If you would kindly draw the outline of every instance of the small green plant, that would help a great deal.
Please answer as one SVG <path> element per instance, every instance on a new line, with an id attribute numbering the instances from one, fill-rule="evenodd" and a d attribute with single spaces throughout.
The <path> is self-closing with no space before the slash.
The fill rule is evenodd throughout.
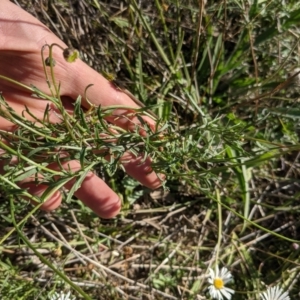
<path id="1" fill-rule="evenodd" d="M 288 299 L 298 297 L 299 275 L 299 148 L 299 86 L 297 82 L 299 62 L 299 3 L 295 1 L 215 1 L 211 2 L 157 1 L 148 4 L 130 0 L 123 4 L 106 1 L 86 1 L 80 6 L 89 17 L 86 34 L 73 41 L 82 52 L 99 54 L 99 59 L 93 56 L 94 67 L 103 74 L 117 73 L 119 79 L 129 78 L 125 87 L 113 76 L 108 77 L 114 86 L 134 99 L 141 99 L 145 106 L 138 109 L 118 106 L 81 108 L 81 95 L 75 100 L 73 116 L 65 110 L 60 97 L 60 84 L 55 77 L 55 59 L 51 50 L 58 45 L 46 45 L 50 56 L 41 58 L 50 92 L 46 95 L 38 87 L 26 86 L 9 78 L 0 77 L 24 88 L 41 99 L 49 100 L 61 118 L 61 123 L 49 123 L 49 110 L 45 111 L 44 118 L 40 121 L 26 109 L 35 121 L 30 121 L 15 112 L 1 96 L 0 114 L 19 127 L 13 133 L 1 131 L 0 149 L 6 150 L 2 157 L 6 164 L 0 178 L 1 192 L 11 201 L 0 203 L 3 213 L 1 226 L 8 229 L 0 240 L 1 260 L 0 295 L 8 293 L 10 299 L 18 297 L 26 290 L 28 297 L 44 297 L 71 289 L 71 294 L 88 299 L 124 299 L 128 298 L 179 299 L 269 299 L 271 294 Z M 123 198 L 123 214 L 110 221 L 101 220 L 79 203 L 73 195 L 88 171 L 100 169 L 107 181 Z M 121 157 L 126 151 L 152 159 L 153 170 L 167 176 L 162 190 L 149 192 L 132 179 L 122 175 Z M 62 208 L 51 214 L 43 214 L 23 201 L 13 201 L 25 197 L 41 204 L 71 178 L 76 179 L 73 188 L 66 193 Z M 106 120 L 118 108 L 127 109 L 141 121 L 130 133 Z M 42 279 L 40 283 L 32 276 L 31 269 L 13 258 L 19 248 L 30 249 L 42 264 L 33 266 Z M 30 175 L 50 186 L 41 197 L 34 197 L 16 184 Z M 67 159 L 80 160 L 81 169 L 75 172 L 47 168 L 52 163 L 60 163 Z M 70 3 L 54 1 L 57 5 L 48 19 L 60 21 Z M 61 55 L 72 62 L 79 54 L 71 49 L 61 49 Z M 158 122 L 154 130 L 143 120 L 144 115 Z M 25 285 L 19 274 L 24 274 L 35 283 Z M 58 244 L 61 255 L 52 256 Z M 74 17 L 72 22 L 80 28 L 82 24 Z M 12 157 L 18 157 L 18 164 L 10 164 Z M 48 272 L 49 278 L 44 275 L 43 266 Z M 7 282 L 12 282 L 10 291 Z"/>

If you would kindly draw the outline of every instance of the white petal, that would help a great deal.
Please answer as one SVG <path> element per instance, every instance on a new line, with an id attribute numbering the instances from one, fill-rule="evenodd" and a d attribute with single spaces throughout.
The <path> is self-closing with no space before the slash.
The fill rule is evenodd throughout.
<path id="1" fill-rule="evenodd" d="M 209 268 L 210 277 L 212 278 L 212 279 L 216 277 L 215 274 L 214 270 L 211 268 Z"/>
<path id="2" fill-rule="evenodd" d="M 280 287 L 276 286 L 274 287 L 268 288 L 266 292 L 260 293 L 260 298 L 261 296 L 262 300 L 290 300 L 290 297 L 289 297 L 287 292 L 283 292 L 283 291 Z"/>
<path id="3" fill-rule="evenodd" d="M 220 272 L 219 267 L 220 266 L 216 265 L 215 270 L 215 277 L 220 277 Z"/>
<path id="4" fill-rule="evenodd" d="M 229 288 L 224 288 L 220 290 L 222 294 L 223 294 L 225 298 L 230 300 L 232 295 L 230 294 L 234 294 L 234 290 L 233 290 Z"/>
<path id="5" fill-rule="evenodd" d="M 212 284 L 210 287 L 209 285 L 209 290 L 210 296 L 214 299 L 223 300 L 223 297 L 219 289 L 218 291 Z"/>
<path id="6" fill-rule="evenodd" d="M 267 297 L 265 293 L 260 293 L 260 296 L 262 300 L 267 300 Z"/>

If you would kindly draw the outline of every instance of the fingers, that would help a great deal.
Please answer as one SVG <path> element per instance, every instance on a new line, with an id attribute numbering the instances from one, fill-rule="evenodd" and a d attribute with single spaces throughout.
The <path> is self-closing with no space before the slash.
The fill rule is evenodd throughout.
<path id="1" fill-rule="evenodd" d="M 73 194 L 98 215 L 103 218 L 111 218 L 117 215 L 121 208 L 121 202 L 117 194 L 111 190 L 109 186 L 101 179 L 91 172 L 89 171 L 78 190 Z M 40 198 L 48 187 L 46 184 L 37 184 L 28 180 L 20 184 L 20 187 L 27 189 L 29 193 Z M 55 210 L 61 203 L 62 199 L 61 193 L 58 190 L 48 199 L 45 202 L 40 208 L 47 211 Z M 71 161 L 60 164 L 64 169 L 75 173 L 81 169 L 80 163 L 77 161 Z M 65 189 L 70 190 L 76 181 L 76 177 L 65 184 Z M 60 170 L 60 166 L 53 164 L 48 167 L 54 170 Z"/>
<path id="2" fill-rule="evenodd" d="M 33 182 L 24 182 L 26 183 L 22 183 L 19 185 L 22 189 L 26 189 L 28 193 L 32 195 L 37 197 L 41 197 L 48 187 L 47 185 L 43 184 L 36 184 Z M 62 201 L 62 196 L 60 192 L 56 191 L 50 198 L 46 200 L 46 202 L 41 205 L 40 208 L 45 211 L 51 211 L 57 209 L 60 205 Z M 35 205 L 36 203 L 32 201 L 30 202 Z"/>
<path id="3" fill-rule="evenodd" d="M 155 189 L 161 186 L 162 182 L 165 178 L 164 174 L 159 176 L 152 170 L 151 165 L 151 160 L 148 156 L 145 160 L 143 157 L 136 157 L 131 153 L 127 153 L 122 157 L 121 161 L 125 169 L 127 174 L 139 181 L 140 183 L 149 188 L 154 189 Z"/>
<path id="4" fill-rule="evenodd" d="M 85 178 L 79 189 L 75 192 L 75 196 L 77 197 L 86 205 L 102 218 L 111 218 L 117 215 L 121 208 L 121 201 L 117 194 L 109 188 L 109 186 L 102 180 L 94 174 L 91 171 Z M 73 170 L 79 169 L 80 167 L 78 162 L 73 161 L 72 166 Z M 66 184 L 66 188 L 69 189 L 72 187 L 75 182 L 75 179 L 70 181 Z"/>
<path id="5" fill-rule="evenodd" d="M 72 87 L 70 90 L 69 96 L 75 99 L 89 84 L 94 84 L 88 89 L 87 93 L 88 101 L 83 98 L 83 104 L 87 109 L 90 105 L 89 102 L 97 106 L 101 105 L 102 107 L 114 105 L 122 105 L 137 108 L 139 107 L 128 95 L 114 88 L 113 85 L 98 73 L 81 61 L 77 62 L 73 65 L 74 69 L 72 73 L 74 76 Z M 127 153 L 122 159 L 122 163 L 127 173 L 144 185 L 153 189 L 158 188 L 161 184 L 165 177 L 161 175 L 159 177 L 151 168 L 151 161 L 148 157 L 144 162 L 142 158 L 135 158 L 134 155 Z M 141 123 L 134 113 L 124 109 L 116 109 L 111 116 L 106 118 L 111 122 L 125 129 L 125 130 L 134 131 L 138 126 L 140 135 L 146 136 L 146 132 Z M 151 117 L 144 116 L 143 119 L 154 132 L 155 129 L 155 122 Z"/>
<path id="6" fill-rule="evenodd" d="M 103 218 L 111 218 L 117 215 L 121 208 L 121 201 L 116 193 L 102 180 L 93 173 L 89 172 L 83 181 L 79 189 L 73 194 L 98 215 Z M 155 189 L 161 185 L 161 179 L 151 170 L 151 161 L 148 157 L 144 162 L 141 157 L 135 158 L 131 153 L 127 153 L 122 158 L 122 162 L 128 174 L 134 178 L 139 179 L 142 184 L 150 188 Z M 20 182 L 20 187 L 26 189 L 31 194 L 38 197 L 41 197 L 48 187 L 47 185 L 42 183 L 38 184 L 33 181 L 29 178 L 21 183 Z M 51 211 L 59 207 L 62 200 L 61 192 L 57 191 L 41 205 L 41 209 L 47 211 Z M 78 161 L 73 160 L 71 161 L 62 163 L 61 165 L 64 169 L 74 173 L 82 169 Z M 76 182 L 76 177 L 67 182 L 64 187 L 68 190 L 70 190 Z M 59 171 L 62 168 L 56 164 L 48 166 L 50 169 Z"/>

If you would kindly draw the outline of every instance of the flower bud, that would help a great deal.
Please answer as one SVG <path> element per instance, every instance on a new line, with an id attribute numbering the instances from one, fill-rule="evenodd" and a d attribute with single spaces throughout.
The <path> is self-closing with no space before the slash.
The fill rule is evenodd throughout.
<path id="1" fill-rule="evenodd" d="M 80 56 L 78 50 L 71 48 L 67 48 L 63 50 L 63 54 L 64 58 L 67 62 L 73 62 Z"/>
<path id="2" fill-rule="evenodd" d="M 46 66 L 50 66 L 54 67 L 56 65 L 56 61 L 52 58 L 48 57 L 45 59 L 45 64 Z"/>

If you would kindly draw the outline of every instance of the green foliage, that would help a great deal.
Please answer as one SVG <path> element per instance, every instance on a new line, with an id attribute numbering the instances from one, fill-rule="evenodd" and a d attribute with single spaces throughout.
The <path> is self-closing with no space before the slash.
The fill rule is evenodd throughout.
<path id="1" fill-rule="evenodd" d="M 0 77 L 25 88 L 40 98 L 51 101 L 63 118 L 60 124 L 49 124 L 49 110 L 45 111 L 43 120 L 29 121 L 9 107 L 1 95 L 1 114 L 19 127 L 14 133 L 0 132 L 2 138 L 10 141 L 9 145 L 0 141 L 1 148 L 7 152 L 1 157 L 5 162 L 0 180 L 1 192 L 12 201 L 2 204 L 1 228 L 10 228 L 0 239 L 1 258 L 0 295 L 9 295 L 10 299 L 17 299 L 26 294 L 28 298 L 41 297 L 54 290 L 68 290 L 69 286 L 86 299 L 123 299 L 130 296 L 140 298 L 145 294 L 158 299 L 193 299 L 197 296 L 206 298 L 208 268 L 223 264 L 232 271 L 235 280 L 231 287 L 236 291 L 233 299 L 259 299 L 259 294 L 269 286 L 278 285 L 288 288 L 291 299 L 298 296 L 299 276 L 299 112 L 299 87 L 298 76 L 291 77 L 299 66 L 298 53 L 300 32 L 298 28 L 300 9 L 298 1 L 206 1 L 154 1 L 150 3 L 127 0 L 122 6 L 116 1 L 87 1 L 80 3 L 82 12 L 77 9 L 78 19 L 88 16 L 85 29 L 86 35 L 76 35 L 60 26 L 61 32 L 93 67 L 103 74 L 117 74 L 117 86 L 126 88 L 148 105 L 133 112 L 140 118 L 141 125 L 128 132 L 106 120 L 117 107 L 92 107 L 87 111 L 82 110 L 80 95 L 74 103 L 74 116 L 64 110 L 55 76 L 55 59 L 50 51 L 58 45 L 48 45 L 50 52 L 49 58 L 41 58 L 49 84 L 49 95 L 40 91 L 38 87 L 25 86 L 11 78 Z M 99 220 L 72 196 L 89 170 L 97 170 L 123 199 L 123 212 L 120 217 L 110 221 Z M 163 191 L 158 196 L 140 187 L 136 181 L 122 175 L 120 159 L 126 151 L 152 159 L 154 170 L 167 176 Z M 21 248 L 31 249 L 51 274 L 51 283 L 25 284 L 24 278 L 20 278 L 21 269 L 9 260 L 11 250 Z M 37 208 L 32 209 L 25 201 L 13 202 L 13 199 L 27 198 L 41 203 L 71 179 L 76 179 L 73 189 L 65 193 L 65 206 L 51 215 L 39 213 Z M 34 197 L 17 185 L 19 181 L 30 176 L 41 178 L 49 187 L 41 197 Z M 65 170 L 53 170 L 47 166 L 54 162 L 62 164 L 63 158 L 56 152 L 57 148 L 68 153 L 68 159 L 78 159 L 82 168 L 76 172 Z M 49 8 L 49 18 L 61 25 L 60 18 L 71 18 L 66 8 L 75 5 L 55 0 L 57 9 Z M 62 255 L 54 259 L 49 253 L 42 255 L 36 249 L 46 249 L 52 253 L 54 247 L 53 239 L 63 250 Z M 148 112 L 152 109 L 158 116 L 156 131 L 151 130 L 141 117 L 155 118 Z M 30 231 L 33 222 L 39 229 L 35 242 Z M 82 285 L 77 289 L 68 278 L 76 278 Z M 27 277 L 33 278 L 30 268 L 23 266 Z M 18 164 L 9 164 L 12 157 L 18 157 Z M 72 21 L 75 25 L 82 26 L 75 17 Z M 36 274 L 42 274 L 42 268 L 36 267 Z M 141 127 L 147 135 L 139 135 Z M 38 284 L 45 289 L 40 293 Z M 110 153 L 110 160 L 104 159 Z"/>

